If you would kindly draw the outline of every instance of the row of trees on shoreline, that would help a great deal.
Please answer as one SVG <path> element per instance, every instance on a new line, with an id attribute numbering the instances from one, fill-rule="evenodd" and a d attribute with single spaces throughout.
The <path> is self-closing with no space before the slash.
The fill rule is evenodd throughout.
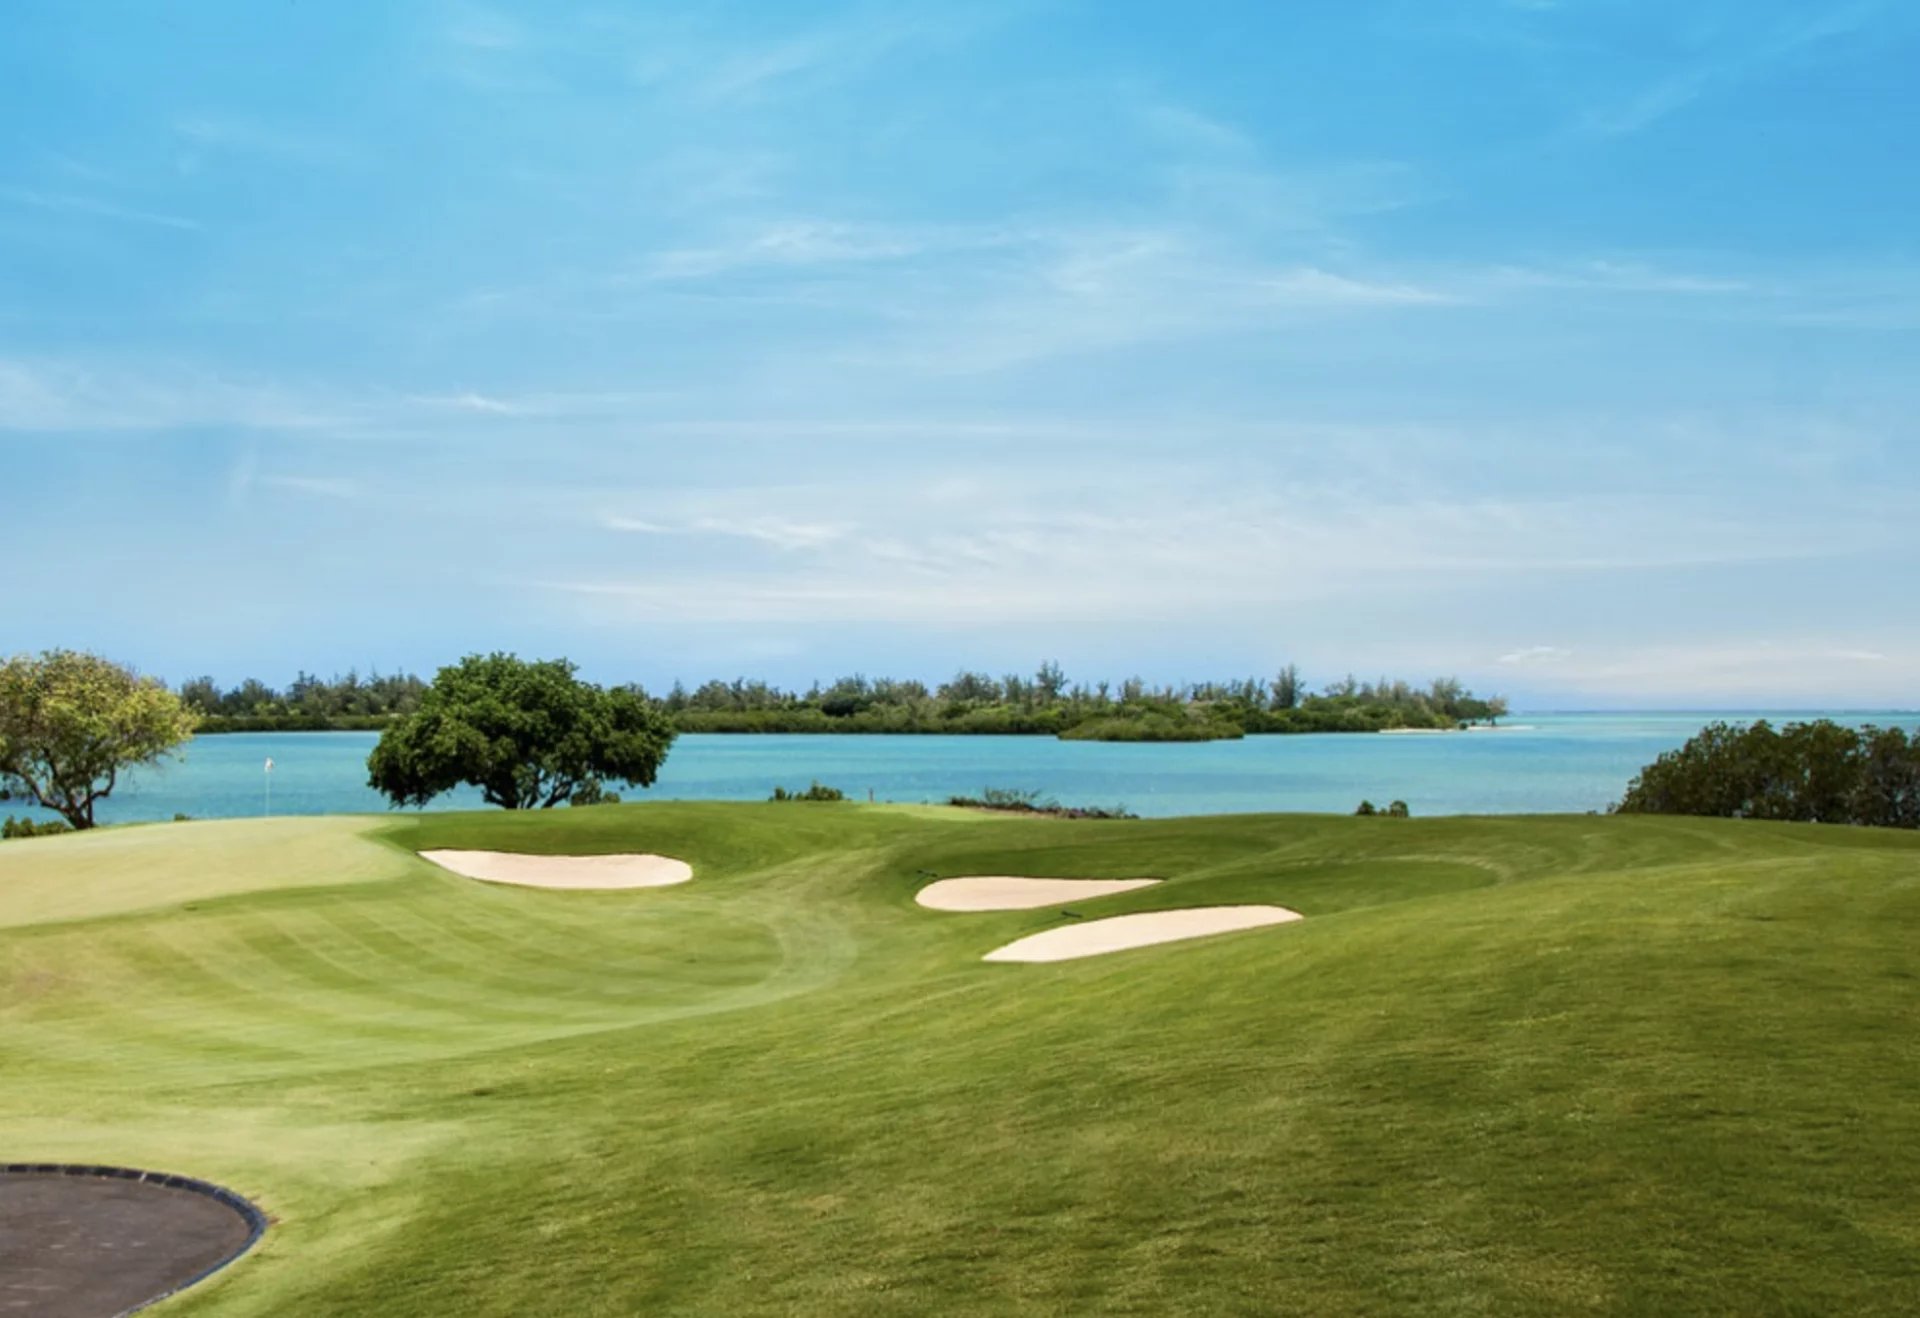
<path id="1" fill-rule="evenodd" d="M 1307 689 L 1296 666 L 1289 664 L 1272 677 L 1153 685 L 1136 676 L 1120 682 L 1072 683 L 1058 664 L 1045 663 L 1032 675 L 961 671 L 943 683 L 853 675 L 798 691 L 751 679 L 711 680 L 691 689 L 678 682 L 657 702 L 679 732 L 1049 735 L 1088 740 L 1174 741 L 1307 732 L 1371 732 L 1399 728 L 1443 729 L 1496 720 L 1508 711 L 1503 697 L 1479 697 L 1454 678 L 1441 678 L 1422 686 L 1385 678 L 1363 682 L 1349 676 L 1315 693 Z M 380 730 L 417 710 L 428 683 L 412 675 L 362 677 L 353 671 L 324 680 L 303 672 L 284 692 L 252 679 L 226 690 L 206 676 L 181 684 L 180 697 L 200 719 L 200 731 Z M 648 699 L 636 683 L 617 688 Z"/>

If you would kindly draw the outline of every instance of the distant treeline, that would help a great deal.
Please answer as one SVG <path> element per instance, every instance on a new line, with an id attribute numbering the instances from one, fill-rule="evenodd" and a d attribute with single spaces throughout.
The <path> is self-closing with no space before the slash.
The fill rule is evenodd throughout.
<path id="1" fill-rule="evenodd" d="M 417 676 L 372 674 L 362 678 L 355 670 L 326 680 L 302 671 L 284 692 L 251 678 L 233 688 L 223 689 L 209 677 L 197 677 L 182 684 L 178 691 L 184 703 L 200 717 L 200 733 L 267 731 L 381 730 L 394 718 L 413 712 L 428 684 Z"/>
<path id="2" fill-rule="evenodd" d="M 798 693 L 755 681 L 709 682 L 691 691 L 677 683 L 662 702 L 682 732 L 808 732 L 1038 734 L 1089 740 L 1172 741 L 1236 738 L 1250 734 L 1316 732 L 1374 732 L 1392 728 L 1447 728 L 1496 719 L 1507 712 L 1502 698 L 1478 698 L 1455 679 L 1442 678 L 1420 688 L 1403 681 L 1359 682 L 1350 676 L 1318 693 L 1308 693 L 1292 664 L 1273 677 L 1155 686 L 1135 677 L 1120 683 L 1071 683 L 1058 665 L 1048 663 L 1030 677 L 964 671 L 934 688 L 918 681 L 852 676 Z"/>
<path id="3" fill-rule="evenodd" d="M 1049 736 L 1094 742 L 1206 742 L 1268 732 L 1379 732 L 1385 728 L 1447 728 L 1499 719 L 1508 709 L 1501 697 L 1479 697 L 1448 677 L 1418 687 L 1407 682 L 1339 680 L 1321 692 L 1307 691 L 1294 664 L 1269 677 L 1154 687 L 1136 677 L 1120 682 L 1070 682 L 1058 664 L 1047 663 L 1031 676 L 960 672 L 941 684 L 853 675 L 800 692 L 745 678 L 687 688 L 678 682 L 659 702 L 680 732 L 867 732 L 905 734 L 944 732 L 1006 736 Z M 326 730 L 377 730 L 417 709 L 427 683 L 412 674 L 320 677 L 303 671 L 284 692 L 252 678 L 227 691 L 207 677 L 180 685 L 180 697 L 202 718 L 201 732 L 322 732 Z"/>
<path id="4" fill-rule="evenodd" d="M 1285 666 L 1274 677 L 1154 686 L 1137 677 L 1121 682 L 1073 683 L 1057 664 L 1047 663 L 1032 676 L 963 671 L 941 684 L 854 675 L 799 691 L 755 680 L 709 681 L 691 690 L 678 682 L 659 702 L 680 732 L 1049 735 L 1078 740 L 1187 741 L 1236 738 L 1251 734 L 1370 732 L 1399 728 L 1445 729 L 1495 720 L 1507 713 L 1504 698 L 1480 698 L 1449 677 L 1419 687 L 1404 681 L 1343 679 L 1318 692 L 1307 691 L 1295 666 Z M 304 673 L 283 693 L 253 679 L 225 692 L 206 677 L 182 685 L 181 696 L 203 718 L 202 732 L 377 729 L 415 709 L 426 684 L 415 676 L 361 677 L 351 672 L 326 681 Z"/>

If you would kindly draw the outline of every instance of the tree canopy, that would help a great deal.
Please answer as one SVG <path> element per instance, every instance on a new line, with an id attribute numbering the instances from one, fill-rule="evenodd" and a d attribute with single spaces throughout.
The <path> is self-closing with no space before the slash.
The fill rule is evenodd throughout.
<path id="1" fill-rule="evenodd" d="M 575 678 L 575 666 L 565 660 L 525 661 L 509 654 L 473 655 L 441 670 L 421 696 L 416 710 L 387 729 L 368 760 L 370 784 L 397 806 L 421 805 L 461 784 L 477 786 L 489 804 L 511 809 L 548 808 L 571 800 L 579 792 L 594 795 L 604 782 L 643 786 L 653 784 L 674 736 L 671 724 L 643 694 L 631 688 L 604 689 Z"/>
<path id="2" fill-rule="evenodd" d="M 196 718 L 164 684 L 94 654 L 55 649 L 37 656 L 17 656 L 0 665 L 0 789 L 58 813 L 76 830 L 94 827 L 95 802 L 109 795 L 125 770 L 157 763 L 192 735 Z"/>
<path id="3" fill-rule="evenodd" d="M 1851 728 L 1826 720 L 1791 723 L 1777 729 L 1763 719 L 1750 725 L 1711 724 L 1678 749 L 1664 754 L 1635 777 L 1616 809 L 1624 813 L 1658 813 L 1920 828 L 1920 739 L 1895 728 Z"/>

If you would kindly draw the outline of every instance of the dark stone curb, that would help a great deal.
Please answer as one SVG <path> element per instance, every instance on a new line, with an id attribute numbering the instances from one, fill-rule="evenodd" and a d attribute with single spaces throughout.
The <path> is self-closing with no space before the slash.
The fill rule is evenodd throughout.
<path id="1" fill-rule="evenodd" d="M 78 1164 L 0 1162 L 0 1175 L 50 1175 L 128 1180 L 199 1194 L 215 1200 L 239 1215 L 250 1229 L 247 1239 L 231 1256 L 123 1313 L 121 1318 L 147 1308 L 202 1282 L 245 1255 L 261 1238 L 269 1225 L 265 1214 L 249 1200 L 224 1187 L 194 1178 L 174 1174 L 119 1167 Z"/>

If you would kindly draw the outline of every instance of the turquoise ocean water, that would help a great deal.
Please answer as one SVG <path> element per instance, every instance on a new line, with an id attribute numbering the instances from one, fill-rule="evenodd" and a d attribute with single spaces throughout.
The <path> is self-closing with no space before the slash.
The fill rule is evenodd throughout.
<path id="1" fill-rule="evenodd" d="M 1144 816 L 1269 811 L 1350 812 L 1361 799 L 1407 801 L 1415 815 L 1599 811 L 1618 798 L 1637 769 L 1680 744 L 1710 720 L 1818 718 L 1818 713 L 1666 713 L 1519 714 L 1498 729 L 1435 735 L 1314 735 L 1251 737 L 1237 742 L 1149 745 L 1066 742 L 1040 737 L 767 735 L 691 735 L 678 739 L 654 789 L 626 793 L 626 799 L 765 799 L 775 784 L 802 789 L 815 778 L 860 799 L 928 803 L 990 787 L 1034 789 L 1068 804 L 1123 806 Z M 378 737 L 371 733 L 230 734 L 197 739 L 168 767 L 134 774 L 98 810 L 101 822 L 287 814 L 384 813 L 384 801 L 366 786 L 365 759 Z M 1826 715 L 1844 722 L 1920 729 L 1920 714 L 1851 712 Z M 479 808 L 478 792 L 462 791 L 436 801 L 436 808 Z M 274 760 L 269 804 L 265 760 Z M 0 807 L 21 814 L 17 801 Z"/>

